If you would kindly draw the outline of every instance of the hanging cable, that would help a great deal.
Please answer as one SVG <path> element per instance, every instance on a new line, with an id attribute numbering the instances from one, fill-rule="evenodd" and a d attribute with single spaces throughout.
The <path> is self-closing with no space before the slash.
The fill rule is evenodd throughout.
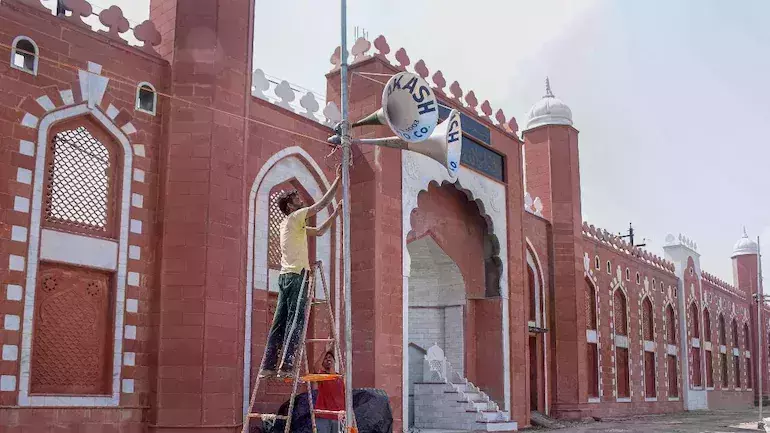
<path id="1" fill-rule="evenodd" d="M 155 94 L 163 97 L 199 108 L 206 109 L 263 126 L 264 126 L 329 146 L 333 147 L 335 146 L 324 140 L 295 131 L 283 128 L 269 123 L 249 118 L 220 109 L 191 101 L 161 92 L 156 91 Z M 37 53 L 25 50 L 5 44 L 0 43 L 0 47 L 5 48 L 13 52 L 28 54 L 61 67 L 65 67 L 71 69 L 76 72 L 82 69 L 82 67 L 55 59 L 51 59 L 37 54 Z M 105 75 L 109 72 L 111 76 L 106 77 L 118 83 L 124 84 L 131 87 L 135 87 L 136 83 L 128 78 L 103 68 L 102 70 Z"/>

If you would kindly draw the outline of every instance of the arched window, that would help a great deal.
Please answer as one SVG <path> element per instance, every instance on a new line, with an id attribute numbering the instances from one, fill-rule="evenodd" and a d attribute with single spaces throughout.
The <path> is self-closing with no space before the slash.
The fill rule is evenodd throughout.
<path id="1" fill-rule="evenodd" d="M 597 271 L 601 269 L 601 264 L 599 256 L 596 256 L 595 259 L 595 268 Z"/>
<path id="2" fill-rule="evenodd" d="M 588 397 L 591 399 L 598 399 L 599 395 L 599 374 L 600 370 L 599 361 L 597 326 L 598 321 L 596 305 L 596 289 L 592 282 L 587 279 L 585 281 L 585 295 L 587 351 L 587 358 L 586 363 L 588 383 Z"/>
<path id="3" fill-rule="evenodd" d="M 46 191 L 44 198 L 44 224 L 67 231 L 72 231 L 106 237 L 116 237 L 115 223 L 117 219 L 116 210 L 118 184 L 115 174 L 121 169 L 115 152 L 111 152 L 103 143 L 111 141 L 101 129 L 90 122 L 83 121 L 75 124 L 69 122 L 52 131 L 52 138 L 49 144 L 45 177 Z"/>
<path id="4" fill-rule="evenodd" d="M 614 295 L 614 312 L 615 350 L 617 395 L 618 399 L 622 399 L 626 400 L 630 398 L 630 364 L 628 335 L 627 312 L 626 298 L 621 289 L 616 289 Z"/>
<path id="5" fill-rule="evenodd" d="M 708 388 L 714 388 L 713 350 L 710 350 L 709 346 L 704 350 L 705 362 L 706 386 Z M 704 308 L 703 313 L 703 338 L 705 342 L 711 343 L 712 331 L 709 309 Z"/>
<path id="6" fill-rule="evenodd" d="M 607 261 L 606 266 L 606 270 L 607 274 L 612 274 L 612 268 L 611 261 Z"/>
<path id="7" fill-rule="evenodd" d="M 654 333 L 654 324 L 653 309 L 652 304 L 648 296 L 643 303 L 643 339 L 647 341 L 652 341 Z"/>
<path id="8" fill-rule="evenodd" d="M 585 283 L 586 316 L 587 329 L 592 330 L 597 330 L 596 298 L 596 292 L 594 286 L 590 281 L 586 280 Z"/>
<path id="9" fill-rule="evenodd" d="M 737 321 L 733 318 L 731 326 L 732 330 L 732 345 L 733 347 L 740 348 L 740 344 L 739 337 Z"/>
<path id="10" fill-rule="evenodd" d="M 676 320 L 674 310 L 670 304 L 666 309 L 667 319 L 667 342 L 672 345 L 676 343 Z"/>
<path id="11" fill-rule="evenodd" d="M 152 115 L 156 115 L 157 99 L 157 93 L 154 87 L 150 83 L 142 82 L 137 86 L 136 103 L 136 110 L 147 113 Z"/>
<path id="12" fill-rule="evenodd" d="M 692 338 L 700 338 L 699 327 L 699 321 L 698 310 L 697 305 L 693 302 L 690 308 L 691 320 Z"/>
<path id="13" fill-rule="evenodd" d="M 704 339 L 705 342 L 711 342 L 711 334 L 712 336 L 711 326 L 710 315 L 708 309 L 704 309 L 703 313 Z"/>
<path id="14" fill-rule="evenodd" d="M 644 372 L 645 394 L 646 398 L 656 398 L 656 378 L 655 351 L 654 344 L 647 344 L 652 343 L 654 336 L 654 319 L 652 302 L 647 296 L 642 303 L 642 328 L 644 344 Z"/>
<path id="15" fill-rule="evenodd" d="M 631 275 L 630 269 L 626 267 L 625 274 L 626 281 L 630 281 Z"/>
<path id="16" fill-rule="evenodd" d="M 693 387 L 702 387 L 701 351 L 702 344 L 697 348 L 695 344 L 691 344 L 690 350 L 692 362 L 691 361 Z M 689 309 L 690 318 L 691 334 L 692 338 L 696 339 L 700 339 L 699 330 L 700 332 L 698 308 L 695 302 L 692 302 Z M 673 310 L 670 305 L 668 308 L 672 310 L 670 315 L 667 308 L 667 318 L 669 321 L 673 321 Z M 667 336 L 668 344 L 672 344 L 672 336 Z M 674 335 L 673 340 L 675 343 L 675 333 L 671 331 Z"/>
<path id="17" fill-rule="evenodd" d="M 23 36 L 17 36 L 13 43 L 13 49 L 11 53 L 11 67 L 29 73 L 33 75 L 37 75 L 39 59 L 39 52 L 36 43 L 30 38 Z"/>
<path id="18" fill-rule="evenodd" d="M 528 325 L 536 327 L 543 326 L 543 313 L 542 284 L 540 277 L 540 273 L 537 265 L 535 255 L 527 248 L 526 264 L 528 284 L 529 304 Z"/>
<path id="19" fill-rule="evenodd" d="M 721 313 L 718 318 L 718 341 L 720 345 L 726 345 L 726 327 L 724 317 Z"/>
<path id="20" fill-rule="evenodd" d="M 635 277 L 636 283 L 637 285 L 641 284 L 641 277 L 639 272 L 637 272 Z"/>
<path id="21" fill-rule="evenodd" d="M 122 307 L 129 312 L 138 312 L 139 300 L 127 299 L 124 306 L 121 296 L 125 295 L 125 283 L 138 286 L 142 283 L 120 268 L 120 261 L 126 259 L 128 231 L 134 236 L 142 235 L 141 220 L 129 220 L 130 185 L 123 184 L 124 173 L 130 172 L 130 158 L 124 158 L 124 152 L 130 152 L 126 136 L 112 136 L 98 119 L 88 115 L 68 118 L 45 131 L 43 163 L 36 168 L 43 172 L 38 181 L 42 191 L 35 213 L 39 218 L 30 232 L 39 230 L 40 236 L 33 311 L 34 331 L 31 335 L 29 394 L 69 395 L 108 395 L 117 383 L 113 378 L 115 357 L 121 354 L 114 351 L 114 329 L 123 327 L 123 311 L 115 309 Z M 136 339 L 136 328 L 134 324 L 125 326 L 125 339 Z"/>
<path id="22" fill-rule="evenodd" d="M 627 317 L 626 298 L 621 290 L 617 289 L 614 296 L 614 320 L 615 334 L 625 336 L 627 335 Z"/>
<path id="23" fill-rule="evenodd" d="M 537 319 L 537 303 L 538 299 L 536 285 L 536 279 L 534 271 L 531 266 L 527 266 L 527 278 L 528 282 L 529 302 L 529 321 L 531 324 L 536 325 Z"/>

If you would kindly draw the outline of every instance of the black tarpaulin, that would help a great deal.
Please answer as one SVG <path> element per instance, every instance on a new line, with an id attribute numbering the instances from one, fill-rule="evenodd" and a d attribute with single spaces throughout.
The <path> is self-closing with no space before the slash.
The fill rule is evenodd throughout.
<path id="1" fill-rule="evenodd" d="M 359 433 L 392 433 L 393 425 L 393 418 L 387 394 L 382 390 L 370 388 L 353 390 L 353 405 Z M 307 397 L 307 392 L 296 396 L 292 418 L 291 431 L 295 433 L 312 433 L 311 422 Z M 278 420 L 274 422 L 264 422 L 261 431 L 265 433 L 283 433 L 286 421 Z M 287 400 L 280 408 L 277 413 L 283 415 L 287 414 L 289 404 Z M 259 422 L 252 422 L 251 433 L 260 433 Z M 317 393 L 314 389 L 313 393 L 314 401 Z"/>

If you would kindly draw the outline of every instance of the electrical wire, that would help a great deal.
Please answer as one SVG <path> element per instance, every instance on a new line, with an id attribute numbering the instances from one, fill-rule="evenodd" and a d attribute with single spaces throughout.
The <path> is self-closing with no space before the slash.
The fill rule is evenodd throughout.
<path id="1" fill-rule="evenodd" d="M 249 118 L 220 109 L 191 101 L 161 92 L 156 91 L 155 94 L 163 97 L 199 108 L 206 109 L 222 114 L 263 126 L 267 127 L 323 144 L 327 146 L 335 147 L 335 145 L 331 144 L 324 140 L 295 131 L 283 128 L 269 123 Z M 32 55 L 40 59 L 54 64 L 61 67 L 66 67 L 76 72 L 82 69 L 82 67 L 58 60 L 45 57 L 33 52 L 21 49 L 0 42 L 0 48 L 4 48 L 9 50 L 14 53 L 22 53 Z M 111 76 L 107 78 L 119 83 L 132 87 L 136 87 L 135 81 L 106 69 L 102 67 L 102 71 L 105 75 L 109 72 Z"/>

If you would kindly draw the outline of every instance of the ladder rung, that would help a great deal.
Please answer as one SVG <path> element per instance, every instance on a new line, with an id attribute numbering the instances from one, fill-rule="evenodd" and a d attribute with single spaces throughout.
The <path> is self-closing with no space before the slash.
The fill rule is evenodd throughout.
<path id="1" fill-rule="evenodd" d="M 334 342 L 334 339 L 332 338 L 310 338 L 305 340 L 307 341 L 305 342 L 312 343 L 319 343 L 330 342 Z"/>
<path id="2" fill-rule="evenodd" d="M 320 414 L 335 415 L 345 415 L 347 411 L 343 410 L 338 411 L 326 410 L 314 409 L 314 413 Z"/>
<path id="3" fill-rule="evenodd" d="M 275 419 L 288 420 L 288 416 L 285 415 L 271 414 L 249 413 L 248 416 L 250 418 L 262 418 L 263 420 L 267 418 L 268 419 Z"/>
<path id="4" fill-rule="evenodd" d="M 300 380 L 307 382 L 319 382 L 335 380 L 341 378 L 341 375 L 332 373 L 328 374 L 320 373 L 313 374 L 309 374 L 301 377 Z"/>
<path id="5" fill-rule="evenodd" d="M 327 300 L 313 300 L 312 303 L 312 305 L 317 305 L 324 304 L 330 302 Z"/>

